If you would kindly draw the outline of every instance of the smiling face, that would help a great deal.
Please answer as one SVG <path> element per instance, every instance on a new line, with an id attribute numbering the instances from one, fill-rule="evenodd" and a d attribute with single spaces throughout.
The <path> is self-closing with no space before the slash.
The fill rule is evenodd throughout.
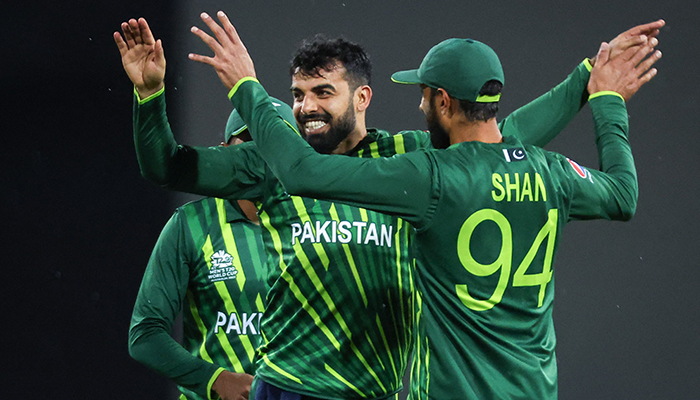
<path id="1" fill-rule="evenodd" d="M 356 118 L 354 102 L 354 91 L 350 90 L 349 83 L 345 77 L 345 67 L 337 66 L 330 70 L 320 69 L 317 75 L 311 76 L 298 72 L 292 76 L 292 85 L 291 89 L 294 100 L 293 111 L 302 135 L 317 152 L 324 154 L 329 154 L 335 151 L 338 147 L 356 128 Z"/>

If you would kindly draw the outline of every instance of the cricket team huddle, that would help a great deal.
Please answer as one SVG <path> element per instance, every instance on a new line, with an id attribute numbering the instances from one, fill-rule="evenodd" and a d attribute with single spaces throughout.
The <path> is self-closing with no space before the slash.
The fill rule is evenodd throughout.
<path id="1" fill-rule="evenodd" d="M 345 399 L 398 399 L 406 373 L 410 376 L 409 399 L 556 399 L 558 391 L 553 318 L 555 253 L 566 223 L 573 220 L 628 220 L 634 215 L 638 196 L 637 176 L 629 142 L 626 102 L 658 72 L 652 65 L 661 58 L 657 37 L 664 20 L 633 27 L 601 46 L 596 56 L 582 61 L 559 85 L 498 121 L 496 114 L 505 78 L 499 58 L 490 46 L 473 39 L 448 38 L 432 47 L 417 68 L 393 73 L 391 80 L 420 90 L 420 107 L 429 129 L 391 132 L 366 126 L 366 114 L 372 98 L 371 63 L 363 47 L 346 39 L 316 36 L 301 43 L 290 63 L 292 103 L 271 97 L 257 79 L 253 62 L 226 14 L 220 11 L 216 21 L 204 12 L 201 16 L 210 33 L 193 26 L 192 32 L 208 45 L 214 56 L 190 54 L 189 59 L 211 65 L 226 88 L 233 107 L 220 146 L 200 147 L 177 144 L 166 110 L 164 50 L 144 18 L 128 20 L 114 36 L 124 68 L 134 86 L 133 133 L 141 175 L 164 188 L 205 196 L 178 208 L 163 229 L 148 262 L 134 308 L 129 333 L 130 356 L 177 383 L 182 399 L 256 399 L 260 400 Z M 587 103 L 592 112 L 600 169 L 589 169 L 558 153 L 542 150 Z M 182 344 L 170 335 L 178 314 L 184 319 Z"/>

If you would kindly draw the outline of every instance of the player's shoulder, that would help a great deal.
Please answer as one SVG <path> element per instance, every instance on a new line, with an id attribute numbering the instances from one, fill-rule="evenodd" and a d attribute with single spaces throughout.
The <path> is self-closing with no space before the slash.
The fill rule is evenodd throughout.
<path id="1" fill-rule="evenodd" d="M 212 197 L 205 197 L 188 202 L 176 208 L 175 215 L 183 219 L 202 218 L 207 214 L 214 215 L 217 213 L 217 202 L 225 202 L 226 200 L 219 199 Z"/>

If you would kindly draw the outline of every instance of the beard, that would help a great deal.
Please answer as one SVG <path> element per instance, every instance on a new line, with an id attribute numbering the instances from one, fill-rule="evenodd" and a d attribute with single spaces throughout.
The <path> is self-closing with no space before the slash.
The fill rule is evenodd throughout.
<path id="1" fill-rule="evenodd" d="M 426 120 L 428 129 L 430 133 L 430 139 L 432 144 L 434 148 L 439 149 L 445 149 L 450 146 L 450 140 L 449 136 L 447 132 L 439 122 L 436 111 L 434 107 L 432 107 L 432 98 L 431 100 L 431 106 L 426 116 Z"/>
<path id="2" fill-rule="evenodd" d="M 299 122 L 302 127 L 308 120 L 321 120 L 326 121 L 329 126 L 328 132 L 323 134 L 316 134 L 308 135 L 304 132 L 304 138 L 314 150 L 321 154 L 331 154 L 338 146 L 355 129 L 356 123 L 355 115 L 352 102 L 343 114 L 337 118 L 333 118 L 330 114 L 325 113 L 321 114 L 319 113 L 307 114 L 299 117 Z"/>

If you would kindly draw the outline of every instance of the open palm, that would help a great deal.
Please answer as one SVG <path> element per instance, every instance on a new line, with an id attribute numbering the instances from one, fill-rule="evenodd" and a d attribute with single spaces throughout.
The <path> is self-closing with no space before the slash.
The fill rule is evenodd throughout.
<path id="1" fill-rule="evenodd" d="M 162 88 L 166 64 L 161 39 L 156 41 L 145 19 L 140 17 L 138 20 L 134 19 L 122 23 L 121 26 L 124 37 L 118 32 L 114 32 L 114 39 L 120 51 L 123 66 L 127 74 L 141 96 L 144 97 L 156 92 Z"/>

